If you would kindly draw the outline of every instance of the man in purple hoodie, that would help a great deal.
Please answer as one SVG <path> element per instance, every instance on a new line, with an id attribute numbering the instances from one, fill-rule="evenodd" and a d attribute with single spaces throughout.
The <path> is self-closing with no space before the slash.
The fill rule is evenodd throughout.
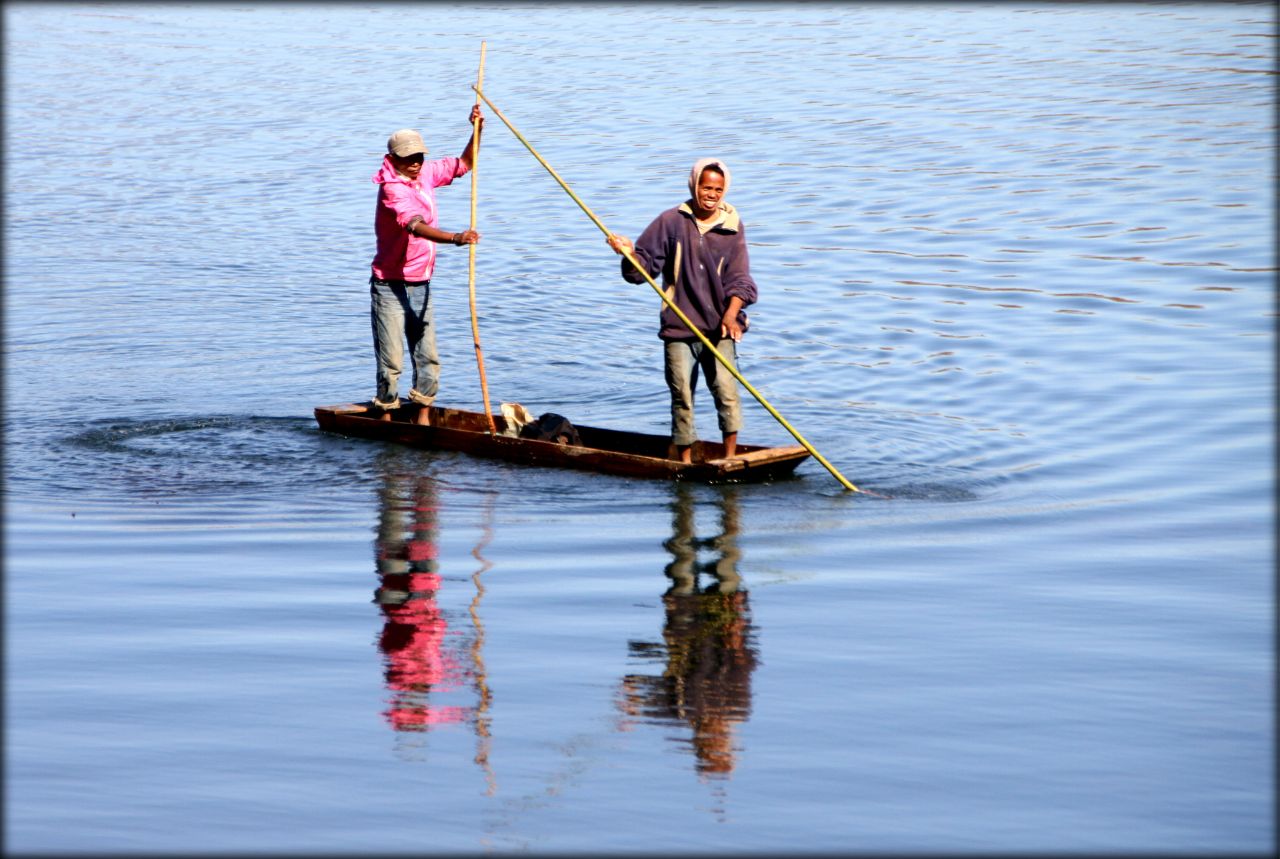
<path id="1" fill-rule="evenodd" d="M 749 326 L 744 308 L 757 300 L 757 287 L 750 274 L 744 227 L 735 208 L 722 200 L 731 182 L 729 169 L 720 159 L 704 158 L 695 163 L 689 177 L 690 199 L 656 217 L 634 244 L 624 236 L 611 234 L 607 242 L 619 254 L 629 251 L 654 279 L 661 273 L 664 292 L 736 370 L 736 346 Z M 700 370 L 713 397 L 727 457 L 735 456 L 737 435 L 742 423 L 738 383 L 664 302 L 661 313 L 659 336 L 664 342 L 665 374 L 671 396 L 672 442 L 681 461 L 689 463 L 696 434 L 693 406 L 696 382 Z M 644 283 L 644 277 L 623 255 L 621 276 L 630 283 Z"/>
<path id="2" fill-rule="evenodd" d="M 379 186 L 375 218 L 376 253 L 372 262 L 370 283 L 372 328 L 377 367 L 374 406 L 383 411 L 383 419 L 390 419 L 389 411 L 399 407 L 398 385 L 404 357 L 404 339 L 408 341 L 413 369 L 413 384 L 408 399 L 422 407 L 417 414 L 418 423 L 425 423 L 438 390 L 439 365 L 429 288 L 438 244 L 466 245 L 477 243 L 481 235 L 472 229 L 454 233 L 439 228 L 434 188 L 446 185 L 470 171 L 477 142 L 475 132 L 460 156 L 426 160 L 427 148 L 417 130 L 401 129 L 389 137 L 386 156 L 372 181 Z M 470 122 L 484 124 L 478 104 L 473 107 Z"/>

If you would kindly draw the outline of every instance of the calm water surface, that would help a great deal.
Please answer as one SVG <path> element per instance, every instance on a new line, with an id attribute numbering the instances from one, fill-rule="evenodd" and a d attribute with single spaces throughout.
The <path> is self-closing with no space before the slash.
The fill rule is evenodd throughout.
<path id="1" fill-rule="evenodd" d="M 1267 852 L 1273 845 L 1275 12 L 1272 4 L 331 6 L 327 5 L 5 4 L 5 838 L 13 852 L 421 852 L 1038 851 Z M 389 131 L 419 126 L 435 155 L 461 151 L 481 40 L 487 41 L 486 92 L 612 229 L 632 235 L 683 196 L 687 167 L 706 153 L 728 161 L 762 295 L 742 350 L 742 372 L 848 478 L 889 498 L 847 493 L 812 460 L 793 479 L 763 486 L 685 486 L 514 466 L 321 435 L 313 406 L 367 399 L 374 390 L 366 304 L 375 172 Z M 592 425 L 665 433 L 666 401 L 652 292 L 622 283 L 603 237 L 494 117 L 480 156 L 478 303 L 491 397 Z M 444 250 L 435 281 L 446 405 L 481 407 L 467 312 L 466 254 Z M 789 443 L 788 433 L 748 399 L 744 442 Z M 445 227 L 466 225 L 469 181 L 439 192 Z M 706 402 L 701 434 L 717 434 Z"/>

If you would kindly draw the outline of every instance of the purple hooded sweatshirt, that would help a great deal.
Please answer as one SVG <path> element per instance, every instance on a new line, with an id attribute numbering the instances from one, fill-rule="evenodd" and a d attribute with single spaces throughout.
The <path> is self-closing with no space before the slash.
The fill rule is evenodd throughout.
<path id="1" fill-rule="evenodd" d="M 745 232 L 737 211 L 729 204 L 721 202 L 721 221 L 704 234 L 700 232 L 689 201 L 659 215 L 644 231 L 635 243 L 633 254 L 655 280 L 661 272 L 664 291 L 699 330 L 714 342 L 719 339 L 721 319 L 732 297 L 738 296 L 746 307 L 757 300 L 757 287 L 750 274 Z M 663 302 L 658 336 L 664 340 L 692 340 L 696 337 Z M 624 257 L 621 262 L 622 277 L 629 283 L 644 283 L 644 277 Z M 746 328 L 746 313 L 740 313 L 739 322 Z M 728 175 L 725 171 L 727 191 Z"/>

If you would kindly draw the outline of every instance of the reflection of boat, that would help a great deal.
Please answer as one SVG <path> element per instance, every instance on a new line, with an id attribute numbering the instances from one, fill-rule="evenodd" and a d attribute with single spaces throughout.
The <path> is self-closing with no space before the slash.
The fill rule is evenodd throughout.
<path id="1" fill-rule="evenodd" d="M 499 434 L 490 433 L 486 414 L 430 406 L 430 425 L 419 425 L 415 420 L 420 406 L 407 404 L 389 413 L 391 420 L 382 419 L 367 403 L 315 407 L 315 415 L 320 429 L 344 435 L 392 442 L 418 447 L 454 451 L 532 465 L 580 469 L 627 476 L 708 482 L 766 480 L 790 475 L 809 454 L 803 446 L 769 447 L 738 444 L 735 457 L 723 459 L 724 447 L 719 442 L 699 441 L 693 445 L 693 463 L 685 464 L 668 456 L 670 440 L 667 436 L 576 426 L 582 446 L 503 435 L 506 420 L 500 415 L 492 416 Z"/>

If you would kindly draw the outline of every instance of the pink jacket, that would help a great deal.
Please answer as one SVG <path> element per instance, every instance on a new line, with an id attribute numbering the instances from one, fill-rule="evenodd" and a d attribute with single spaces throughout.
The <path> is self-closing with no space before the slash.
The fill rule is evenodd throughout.
<path id="1" fill-rule="evenodd" d="M 371 180 L 379 186 L 375 219 L 377 250 L 371 266 L 373 275 L 378 279 L 416 281 L 431 279 L 436 256 L 436 243 L 409 233 L 406 226 L 418 215 L 429 226 L 438 227 L 434 188 L 450 184 L 456 178 L 466 174 L 467 166 L 457 157 L 448 157 L 425 161 L 417 181 L 411 183 L 397 173 L 389 157 L 384 157 L 382 166 Z"/>

